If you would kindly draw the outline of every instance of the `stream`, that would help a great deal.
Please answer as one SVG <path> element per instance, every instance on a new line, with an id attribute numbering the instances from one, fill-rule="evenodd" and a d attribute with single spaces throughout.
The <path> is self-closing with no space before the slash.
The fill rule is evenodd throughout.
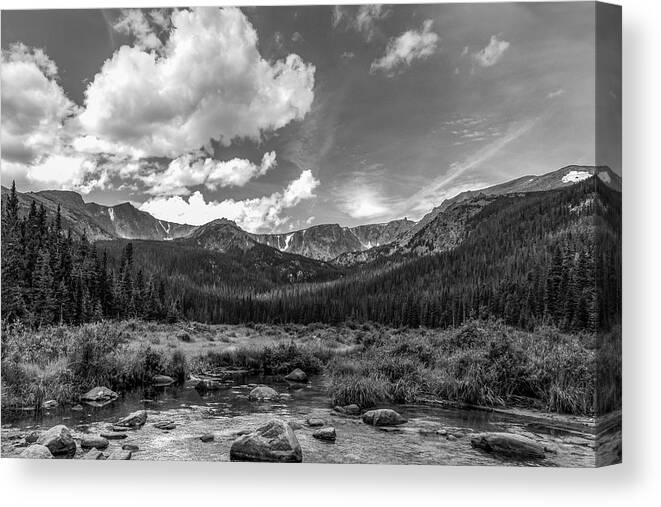
<path id="1" fill-rule="evenodd" d="M 308 384 L 294 385 L 280 379 L 248 374 L 238 374 L 225 381 L 222 390 L 200 394 L 195 388 L 196 381 L 191 380 L 180 386 L 154 387 L 132 391 L 101 407 L 83 405 L 83 410 L 75 411 L 70 407 L 48 410 L 37 416 L 24 412 L 3 414 L 2 429 L 2 457 L 18 456 L 24 448 L 23 436 L 32 431 L 45 430 L 60 423 L 70 427 L 75 439 L 87 434 L 97 435 L 120 418 L 142 408 L 148 412 L 147 423 L 140 429 L 128 431 L 128 439 L 110 441 L 110 446 L 103 452 L 109 453 L 125 444 L 134 444 L 140 449 L 131 456 L 135 460 L 170 460 L 229 461 L 230 446 L 239 433 L 255 429 L 272 418 L 280 418 L 294 423 L 295 433 L 302 448 L 304 462 L 341 463 L 549 466 L 580 467 L 594 466 L 594 437 L 587 430 L 561 430 L 552 424 L 546 425 L 522 416 L 477 410 L 452 409 L 423 405 L 399 405 L 392 407 L 409 420 L 405 425 L 392 428 L 377 428 L 364 424 L 360 418 L 342 415 L 330 409 L 325 378 L 313 376 Z M 470 447 L 470 435 L 484 431 L 502 431 L 520 434 L 538 441 L 550 450 L 542 460 L 517 461 L 490 454 Z M 310 417 L 320 418 L 337 430 L 336 443 L 321 442 L 311 436 L 315 428 L 309 428 L 305 422 Z M 248 401 L 248 394 L 256 385 L 269 385 L 282 394 L 279 402 Z M 160 430 L 153 426 L 158 421 L 173 421 L 177 426 L 171 430 Z M 199 437 L 210 432 L 216 437 L 210 442 L 202 442 Z M 81 457 L 85 452 L 79 448 L 75 458 Z"/>

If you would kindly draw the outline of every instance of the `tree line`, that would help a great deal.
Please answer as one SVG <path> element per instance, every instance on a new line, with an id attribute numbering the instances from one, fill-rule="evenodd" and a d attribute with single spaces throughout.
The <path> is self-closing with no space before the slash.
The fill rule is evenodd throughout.
<path id="1" fill-rule="evenodd" d="M 449 327 L 458 325 L 468 319 L 494 317 L 521 328 L 530 329 L 547 322 L 569 331 L 607 329 L 621 320 L 621 194 L 593 178 L 556 191 L 500 196 L 469 219 L 467 237 L 457 248 L 431 256 L 395 256 L 386 270 L 383 261 L 354 270 L 338 270 L 334 280 L 323 270 L 317 282 L 291 283 L 263 259 L 257 261 L 239 253 L 212 252 L 180 242 L 124 241 L 102 242 L 102 254 L 83 237 L 75 238 L 61 230 L 59 214 L 49 220 L 42 208 L 33 203 L 26 217 L 20 218 L 14 187 L 2 211 L 2 319 L 23 319 L 38 325 L 55 322 L 79 323 L 102 318 L 186 319 L 214 323 L 266 323 L 372 321 L 395 326 Z"/>
<path id="2" fill-rule="evenodd" d="M 95 245 L 90 243 L 85 236 L 76 237 L 69 231 L 63 230 L 59 205 L 55 215 L 49 217 L 43 205 L 32 201 L 26 216 L 19 215 L 19 200 L 13 183 L 11 190 L 2 209 L 2 319 L 6 321 L 20 321 L 36 326 L 58 323 L 76 324 L 108 318 L 178 319 L 180 315 L 176 299 L 170 297 L 164 280 L 145 275 L 144 270 L 134 264 L 133 248 L 130 243 L 125 246 L 118 263 L 108 257 L 107 252 L 99 253 Z"/>

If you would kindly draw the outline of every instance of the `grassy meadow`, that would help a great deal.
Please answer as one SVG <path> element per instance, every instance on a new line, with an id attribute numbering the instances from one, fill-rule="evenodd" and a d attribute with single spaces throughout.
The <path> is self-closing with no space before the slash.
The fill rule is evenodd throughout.
<path id="1" fill-rule="evenodd" d="M 603 393 L 596 404 L 595 386 L 597 377 L 620 368 L 614 346 L 607 373 L 596 367 L 603 362 L 594 334 L 563 334 L 553 328 L 541 328 L 533 332 L 520 331 L 493 321 L 473 321 L 455 329 L 395 329 L 375 324 L 311 325 L 209 325 L 194 323 L 162 324 L 130 320 L 121 322 L 107 321 L 75 327 L 56 326 L 33 330 L 18 325 L 2 327 L 2 408 L 40 407 L 44 400 L 54 399 L 63 404 L 77 403 L 81 395 L 93 386 L 104 385 L 119 392 L 147 384 L 155 374 L 166 374 L 182 382 L 191 373 L 222 368 L 240 368 L 283 376 L 297 367 L 311 374 L 325 373 L 329 379 L 329 404 L 340 405 L 355 403 L 364 408 L 386 403 L 409 403 L 437 400 L 488 406 L 526 406 L 548 411 L 575 414 L 592 414 L 596 405 L 601 410 L 616 408 L 619 402 L 618 392 Z"/>

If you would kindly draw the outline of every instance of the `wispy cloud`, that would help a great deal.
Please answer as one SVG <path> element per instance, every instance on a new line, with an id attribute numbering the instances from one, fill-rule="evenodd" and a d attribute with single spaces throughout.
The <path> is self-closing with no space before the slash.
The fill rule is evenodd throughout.
<path id="1" fill-rule="evenodd" d="M 561 88 L 559 89 L 558 89 L 548 93 L 546 97 L 548 99 L 553 99 L 558 97 L 564 94 L 565 92 L 565 90 Z"/>
<path id="2" fill-rule="evenodd" d="M 511 143 L 527 133 L 537 122 L 539 118 L 521 121 L 512 125 L 504 134 L 467 157 L 462 161 L 455 162 L 450 165 L 449 172 L 435 179 L 403 202 L 403 207 L 414 212 L 424 212 L 440 204 L 443 200 L 460 192 L 458 186 L 452 184 L 468 171 L 474 169 L 488 161 Z"/>

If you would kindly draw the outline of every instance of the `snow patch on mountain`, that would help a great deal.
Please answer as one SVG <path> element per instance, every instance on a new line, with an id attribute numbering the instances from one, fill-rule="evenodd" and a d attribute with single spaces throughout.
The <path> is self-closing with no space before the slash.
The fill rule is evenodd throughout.
<path id="1" fill-rule="evenodd" d="M 112 208 L 108 208 L 108 213 L 111 221 L 115 221 L 114 209 Z"/>
<path id="2" fill-rule="evenodd" d="M 574 183 L 582 181 L 590 177 L 592 175 L 586 171 L 579 171 L 573 170 L 568 172 L 565 176 L 562 177 L 562 183 Z"/>

